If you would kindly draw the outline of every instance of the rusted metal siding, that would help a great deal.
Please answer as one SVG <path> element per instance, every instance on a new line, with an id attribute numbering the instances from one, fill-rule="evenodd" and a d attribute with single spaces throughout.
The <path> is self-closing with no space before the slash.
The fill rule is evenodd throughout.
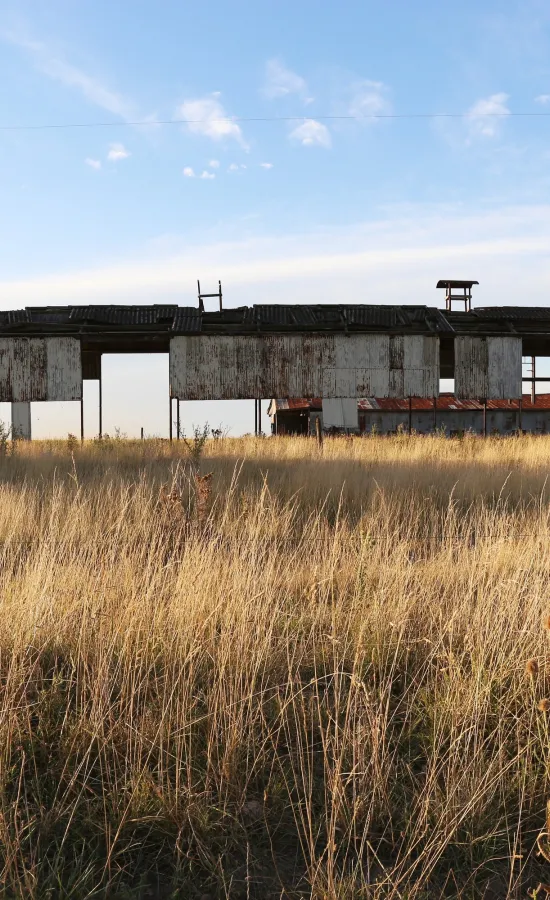
<path id="1" fill-rule="evenodd" d="M 0 401 L 22 402 L 32 401 L 81 400 L 82 376 L 80 348 L 80 343 L 76 338 L 61 337 L 53 338 L 0 338 Z"/>
<path id="2" fill-rule="evenodd" d="M 486 338 L 465 336 L 455 338 L 455 394 L 460 399 L 478 398 L 483 399 L 512 399 L 522 397 L 522 338 L 511 336 Z"/>
<path id="3" fill-rule="evenodd" d="M 340 334 L 280 335 L 225 336 L 177 336 L 170 341 L 170 381 L 172 396 L 182 400 L 243 399 L 258 397 L 293 397 L 354 398 L 367 396 L 390 397 L 412 396 L 433 397 L 439 394 L 439 340 L 437 336 L 401 336 L 362 334 Z"/>

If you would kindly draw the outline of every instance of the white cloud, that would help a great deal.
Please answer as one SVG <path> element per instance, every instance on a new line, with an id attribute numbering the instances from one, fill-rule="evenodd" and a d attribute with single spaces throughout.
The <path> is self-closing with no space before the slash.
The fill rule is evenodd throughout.
<path id="1" fill-rule="evenodd" d="M 239 165 L 235 163 L 231 163 L 228 168 L 228 172 L 234 172 L 239 170 Z"/>
<path id="2" fill-rule="evenodd" d="M 101 161 L 97 159 L 91 158 L 86 158 L 84 163 L 95 170 L 97 170 L 101 169 Z"/>
<path id="3" fill-rule="evenodd" d="M 292 140 L 300 143 L 304 146 L 321 146 L 329 149 L 331 145 L 331 136 L 329 130 L 324 124 L 312 119 L 306 119 L 302 124 L 297 126 L 290 132 L 289 137 Z"/>
<path id="4" fill-rule="evenodd" d="M 264 162 L 259 164 L 260 166 L 261 167 L 265 169 L 271 169 L 273 168 L 273 164 L 268 162 Z"/>
<path id="5" fill-rule="evenodd" d="M 270 59 L 266 65 L 266 75 L 263 93 L 267 98 L 272 99 L 283 97 L 293 94 L 301 95 L 305 102 L 311 102 L 313 98 L 307 97 L 307 82 L 300 76 L 286 67 L 280 59 Z"/>
<path id="6" fill-rule="evenodd" d="M 193 134 L 207 137 L 215 141 L 220 141 L 226 139 L 236 140 L 243 148 L 248 149 L 240 127 L 232 118 L 228 117 L 224 108 L 215 95 L 210 95 L 202 98 L 186 100 L 177 108 L 175 118 L 185 120 L 185 127 Z"/>
<path id="7" fill-rule="evenodd" d="M 122 143 L 111 143 L 107 158 L 110 161 L 116 162 L 127 158 L 132 154 L 126 149 Z"/>
<path id="8" fill-rule="evenodd" d="M 197 178 L 205 180 L 210 180 L 215 179 L 216 174 L 207 170 L 203 170 L 201 174 L 196 174 L 193 168 L 188 166 L 183 169 L 183 175 L 188 178 Z"/>
<path id="9" fill-rule="evenodd" d="M 218 169 L 220 167 L 220 163 L 219 161 L 214 159 L 209 162 L 209 167 L 214 169 Z"/>
<path id="10" fill-rule="evenodd" d="M 469 128 L 472 136 L 477 136 L 490 138 L 494 137 L 499 133 L 502 121 L 511 113 L 507 105 L 508 95 L 504 93 L 498 93 L 479 100 L 470 108 L 467 114 Z"/>
<path id="11" fill-rule="evenodd" d="M 550 94 L 542 94 L 535 97 L 535 102 L 544 105 L 550 103 Z"/>
<path id="12" fill-rule="evenodd" d="M 91 103 L 127 121 L 134 119 L 136 115 L 136 110 L 134 104 L 122 95 L 108 87 L 100 78 L 88 74 L 55 54 L 43 43 L 29 39 L 13 32 L 3 32 L 1 37 L 29 54 L 37 69 L 45 75 L 69 88 L 77 90 Z"/>
<path id="13" fill-rule="evenodd" d="M 391 113 L 392 108 L 388 98 L 389 88 L 383 83 L 364 79 L 353 83 L 350 87 L 350 100 L 348 108 L 348 114 L 359 119 L 367 119 L 373 116 L 387 115 Z"/>

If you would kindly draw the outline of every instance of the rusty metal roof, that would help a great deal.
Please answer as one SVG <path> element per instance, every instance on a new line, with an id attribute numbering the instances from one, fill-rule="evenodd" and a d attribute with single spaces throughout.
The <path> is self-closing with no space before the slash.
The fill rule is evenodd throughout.
<path id="1" fill-rule="evenodd" d="M 362 398 L 357 401 L 359 411 L 380 411 L 409 412 L 409 399 L 379 398 Z M 442 393 L 436 400 L 436 411 L 462 411 L 483 410 L 483 404 L 476 400 L 460 400 L 450 393 Z M 276 411 L 311 410 L 318 410 L 322 408 L 322 400 L 318 398 L 310 399 L 276 399 L 271 401 Z M 531 404 L 531 394 L 523 394 L 522 409 L 526 411 L 534 409 L 539 410 L 550 410 L 550 394 L 546 393 L 537 395 L 535 404 Z M 519 408 L 519 400 L 487 400 L 487 410 L 511 410 Z M 434 407 L 433 401 L 429 399 L 412 398 L 411 407 L 413 411 L 421 411 L 432 412 Z"/>

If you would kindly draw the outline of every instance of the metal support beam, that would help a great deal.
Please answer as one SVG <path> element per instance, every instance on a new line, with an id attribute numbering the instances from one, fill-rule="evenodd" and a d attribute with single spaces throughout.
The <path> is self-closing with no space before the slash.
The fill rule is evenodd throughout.
<path id="1" fill-rule="evenodd" d="M 31 431 L 31 406 L 30 402 L 12 402 L 11 406 L 12 422 L 12 438 L 15 440 L 31 440 L 32 436 Z"/>
<path id="2" fill-rule="evenodd" d="M 169 399 L 169 441 L 172 442 L 173 440 L 173 432 L 172 409 L 172 397 L 170 392 Z"/>
<path id="3" fill-rule="evenodd" d="M 100 358 L 99 386 L 99 438 L 102 439 L 102 422 L 103 418 L 102 413 L 102 381 L 101 360 L 101 356 Z"/>
<path id="4" fill-rule="evenodd" d="M 80 433 L 81 444 L 84 440 L 84 411 L 83 392 L 83 388 L 82 390 L 80 405 L 80 429 L 81 435 Z"/>

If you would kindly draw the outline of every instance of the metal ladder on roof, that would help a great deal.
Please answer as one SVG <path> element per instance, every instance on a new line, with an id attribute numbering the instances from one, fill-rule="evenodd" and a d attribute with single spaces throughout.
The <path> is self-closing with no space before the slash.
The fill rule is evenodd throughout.
<path id="1" fill-rule="evenodd" d="M 532 355 L 527 357 L 522 357 L 522 380 L 531 382 L 531 401 L 534 406 L 536 399 L 536 358 Z"/>

